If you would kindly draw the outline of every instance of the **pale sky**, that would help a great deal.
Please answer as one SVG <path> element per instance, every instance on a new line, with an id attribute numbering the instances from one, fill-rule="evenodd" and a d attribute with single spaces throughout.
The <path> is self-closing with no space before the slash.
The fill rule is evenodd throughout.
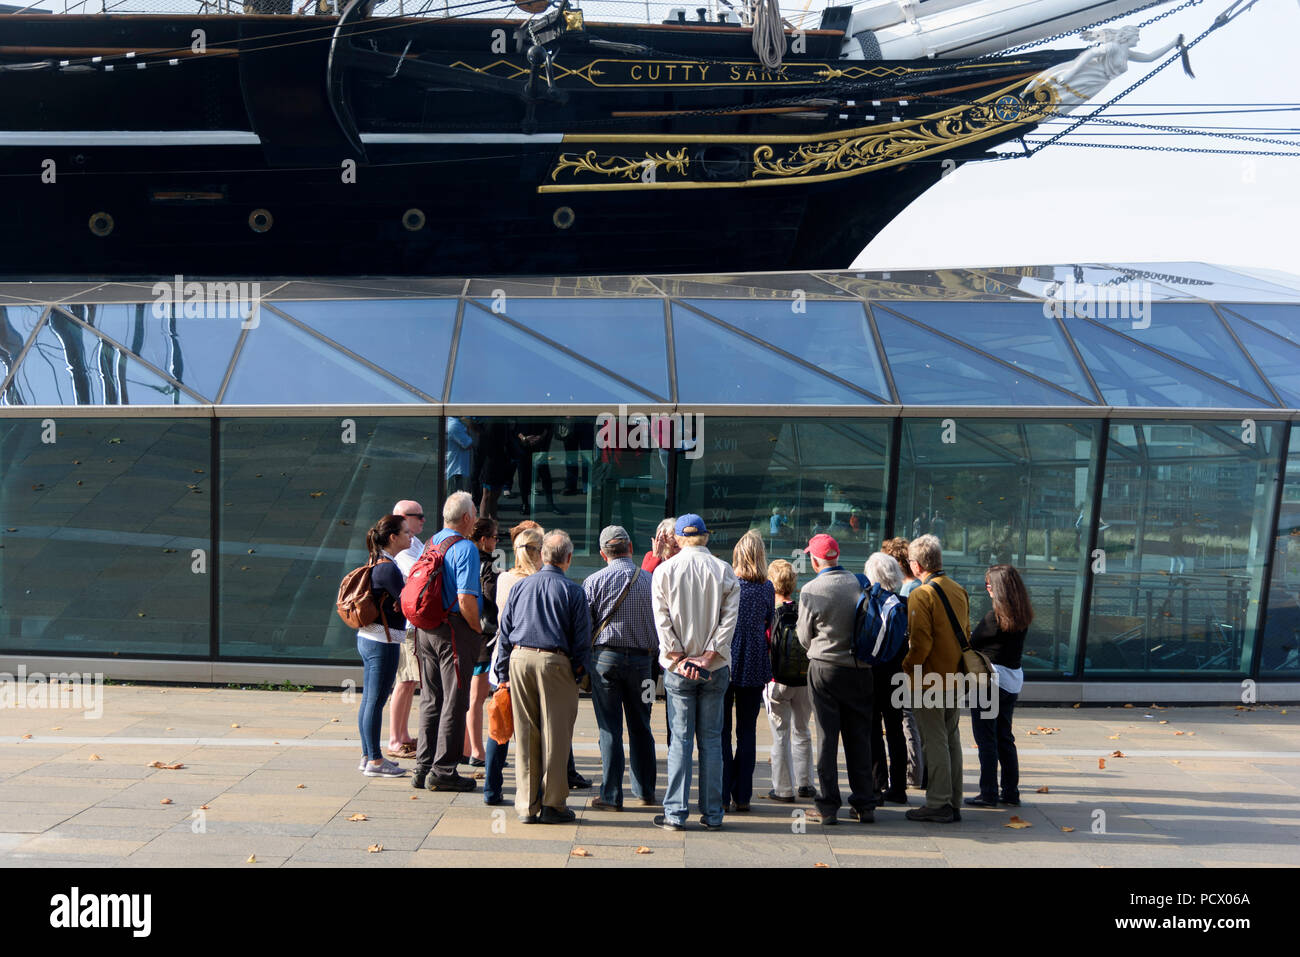
<path id="1" fill-rule="evenodd" d="M 1091 262 L 1195 261 L 1300 272 L 1300 156 L 1281 158 L 1203 155 L 1053 146 L 1027 159 L 965 165 L 937 183 L 880 233 L 853 263 L 856 268 L 887 269 Z M 1216 109 L 1241 108 L 1241 104 L 1289 104 L 1300 108 L 1300 5 L 1294 0 L 1261 0 L 1255 7 L 1201 42 L 1190 53 L 1196 79 L 1187 78 L 1177 62 L 1119 102 L 1141 104 L 1234 104 Z M 1189 42 L 1203 31 L 1231 0 L 1209 0 L 1144 29 L 1137 50 L 1157 49 L 1182 31 Z M 1140 122 L 1186 126 L 1261 126 L 1297 129 L 1294 135 L 1279 137 L 1300 144 L 1300 110 L 1249 115 L 1139 117 Z M 1268 151 L 1267 144 L 1186 136 L 1084 137 L 1084 131 L 1119 130 L 1087 123 L 1068 139 Z M 1103 104 L 1158 63 L 1134 65 L 1092 101 Z M 1181 107 L 1117 108 L 1101 115 L 1120 119 L 1128 112 L 1160 112 Z M 1162 10 L 1157 8 L 1109 24 L 1137 23 Z"/>

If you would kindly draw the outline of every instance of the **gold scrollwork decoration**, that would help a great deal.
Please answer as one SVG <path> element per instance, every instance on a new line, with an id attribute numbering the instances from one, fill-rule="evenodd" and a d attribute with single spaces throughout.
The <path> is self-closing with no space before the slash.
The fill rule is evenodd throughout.
<path id="1" fill-rule="evenodd" d="M 620 156 L 608 156 L 602 160 L 597 150 L 590 150 L 584 155 L 562 153 L 550 177 L 555 181 L 562 170 L 571 169 L 576 173 L 584 172 L 605 176 L 624 177 L 630 180 L 653 178 L 661 167 L 666 172 L 685 173 L 689 163 L 688 149 L 683 147 L 675 153 L 653 154 L 647 152 L 642 159 Z"/>

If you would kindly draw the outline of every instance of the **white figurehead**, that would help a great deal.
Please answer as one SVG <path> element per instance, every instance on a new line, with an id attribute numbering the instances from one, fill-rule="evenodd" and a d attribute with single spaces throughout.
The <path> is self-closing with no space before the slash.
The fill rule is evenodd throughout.
<path id="1" fill-rule="evenodd" d="M 1139 38 L 1138 27 L 1126 26 L 1119 29 L 1104 29 L 1084 31 L 1081 37 L 1095 43 L 1069 63 L 1054 67 L 1039 74 L 1030 81 L 1022 92 L 1022 96 L 1029 97 L 1036 91 L 1046 88 L 1058 102 L 1057 112 L 1066 113 L 1091 99 L 1113 80 L 1126 72 L 1130 61 L 1143 62 L 1155 61 L 1180 44 L 1183 38 L 1179 37 L 1157 50 L 1147 53 L 1133 49 Z"/>

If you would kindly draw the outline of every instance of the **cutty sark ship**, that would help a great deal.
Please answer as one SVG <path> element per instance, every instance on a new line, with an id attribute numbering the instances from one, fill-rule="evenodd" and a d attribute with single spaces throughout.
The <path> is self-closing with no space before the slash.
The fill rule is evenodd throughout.
<path id="1" fill-rule="evenodd" d="M 791 29 L 768 0 L 732 14 L 664 8 L 664 23 L 593 22 L 570 0 L 535 3 L 533 13 L 494 20 L 481 1 L 380 13 L 356 0 L 339 13 L 239 12 L 136 14 L 16 11 L 0 15 L 0 273 L 14 277 L 209 275 L 524 274 L 843 268 L 901 210 L 956 164 L 978 158 L 1091 97 L 1136 58 L 1136 31 L 1101 31 L 1099 48 L 1014 52 L 1027 43 L 1134 10 L 1140 0 L 881 0 L 824 10 L 815 28 Z"/>

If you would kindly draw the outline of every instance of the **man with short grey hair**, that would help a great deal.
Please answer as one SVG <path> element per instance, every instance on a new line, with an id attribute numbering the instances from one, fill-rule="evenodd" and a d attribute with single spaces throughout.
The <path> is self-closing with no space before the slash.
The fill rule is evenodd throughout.
<path id="1" fill-rule="evenodd" d="M 608 525 L 599 536 L 600 554 L 608 564 L 582 582 L 589 605 L 593 640 L 592 697 L 598 727 L 602 767 L 600 795 L 592 801 L 592 808 L 616 811 L 623 809 L 623 722 L 625 713 L 630 745 L 632 793 L 643 807 L 654 804 L 656 769 L 655 742 L 649 725 L 655 685 L 651 675 L 652 656 L 659 650 L 651 594 L 651 575 L 633 562 L 631 537 L 623 526 Z"/>
<path id="2" fill-rule="evenodd" d="M 591 623 L 586 597 L 581 586 L 566 577 L 573 553 L 573 542 L 564 531 L 552 531 L 543 538 L 541 570 L 518 581 L 511 589 L 499 619 L 495 677 L 500 685 L 509 689 L 517 748 L 515 809 L 522 823 L 569 823 L 577 817 L 566 805 L 569 790 L 568 762 L 578 706 L 577 682 L 589 668 Z"/>
<path id="3" fill-rule="evenodd" d="M 417 628 L 416 645 L 421 677 L 420 729 L 413 786 L 424 789 L 427 775 L 433 790 L 470 791 L 475 788 L 474 780 L 460 776 L 456 770 L 463 754 L 472 671 L 482 648 L 480 562 L 478 548 L 469 536 L 478 516 L 471 496 L 462 490 L 449 496 L 443 507 L 444 528 L 429 540 L 429 548 L 445 548 L 441 573 L 442 599 L 447 620 L 431 631 Z"/>

